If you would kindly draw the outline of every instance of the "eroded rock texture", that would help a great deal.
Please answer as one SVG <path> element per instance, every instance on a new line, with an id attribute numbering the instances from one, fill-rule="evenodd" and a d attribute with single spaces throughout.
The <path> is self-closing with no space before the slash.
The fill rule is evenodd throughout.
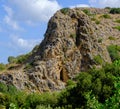
<path id="1" fill-rule="evenodd" d="M 26 65 L 22 65 L 24 66 L 19 70 L 14 71 L 10 71 L 13 73 L 0 74 L 0 81 L 14 85 L 20 89 L 27 89 L 31 91 L 46 91 L 59 90 L 64 88 L 65 86 L 65 82 L 69 79 L 70 79 L 74 78 L 76 74 L 80 73 L 82 71 L 86 71 L 94 65 L 96 65 L 94 58 L 94 57 L 99 55 L 105 63 L 106 62 L 111 62 L 111 61 L 110 57 L 106 48 L 106 45 L 102 46 L 98 42 L 98 41 L 100 34 L 98 26 L 97 26 L 91 21 L 90 17 L 83 12 L 78 8 L 74 9 L 70 9 L 65 13 L 58 11 L 50 20 L 48 24 L 48 27 L 43 40 L 37 49 L 32 55 L 29 60 L 27 64 L 32 63 L 31 68 L 27 69 L 26 70 Z M 98 30 L 98 32 L 96 32 L 96 27 Z"/>

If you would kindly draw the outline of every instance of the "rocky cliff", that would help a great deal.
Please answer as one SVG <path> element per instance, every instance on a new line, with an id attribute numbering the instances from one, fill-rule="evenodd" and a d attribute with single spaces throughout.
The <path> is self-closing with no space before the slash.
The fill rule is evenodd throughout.
<path id="1" fill-rule="evenodd" d="M 9 71 L 9 70 L 4 73 L 0 74 L 0 80 L 1 82 L 5 82 L 7 84 L 12 84 L 16 86 L 18 88 L 23 90 L 38 91 L 46 91 L 59 90 L 64 88 L 67 80 L 70 79 L 74 78 L 76 74 L 80 73 L 82 71 L 86 71 L 94 66 L 95 67 L 99 67 L 106 62 L 111 62 L 111 59 L 107 50 L 107 46 L 111 45 L 112 44 L 120 45 L 120 31 L 114 28 L 114 27 L 119 26 L 119 23 L 115 22 L 118 19 L 120 19 L 120 15 L 111 14 L 110 15 L 108 10 L 102 9 L 80 9 L 82 8 L 68 9 L 66 9 L 68 8 L 57 11 L 54 15 L 50 20 L 48 24 L 48 27 L 46 31 L 45 36 L 42 42 L 41 43 L 31 55 L 25 64 L 20 67 L 20 68 L 12 70 Z"/>

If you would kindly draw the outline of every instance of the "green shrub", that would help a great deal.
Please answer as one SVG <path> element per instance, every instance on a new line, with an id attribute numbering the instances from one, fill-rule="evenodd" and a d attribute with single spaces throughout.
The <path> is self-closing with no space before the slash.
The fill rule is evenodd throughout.
<path id="1" fill-rule="evenodd" d="M 70 37 L 72 38 L 76 38 L 76 34 L 71 34 Z"/>
<path id="2" fill-rule="evenodd" d="M 0 83 L 0 92 L 2 92 L 7 93 L 8 89 L 7 85 L 1 82 Z"/>
<path id="3" fill-rule="evenodd" d="M 111 14 L 120 14 L 120 8 L 111 8 L 110 11 Z"/>
<path id="4" fill-rule="evenodd" d="M 2 63 L 0 63 L 0 71 L 2 71 L 6 69 L 6 65 L 5 65 Z"/>
<path id="5" fill-rule="evenodd" d="M 94 60 L 96 64 L 98 64 L 102 65 L 103 61 L 102 57 L 99 55 L 98 55 L 94 57 Z"/>
<path id="6" fill-rule="evenodd" d="M 11 63 L 22 64 L 26 62 L 30 56 L 31 55 L 31 51 L 30 53 L 24 55 L 20 55 L 16 57 L 10 56 L 8 58 L 8 62 Z M 35 51 L 35 50 L 34 49 L 34 51 Z"/>
<path id="7" fill-rule="evenodd" d="M 112 18 L 111 17 L 109 14 L 105 14 L 100 17 L 102 17 L 108 19 Z"/>
<path id="8" fill-rule="evenodd" d="M 105 7 L 105 9 L 111 9 L 111 7 Z"/>
<path id="9" fill-rule="evenodd" d="M 96 24 L 100 24 L 100 21 L 98 20 L 95 21 Z"/>
<path id="10" fill-rule="evenodd" d="M 29 107 L 33 108 L 32 109 L 38 106 L 39 105 L 41 105 L 48 106 L 48 105 L 52 107 L 57 103 L 57 95 L 58 97 L 57 93 L 52 93 L 54 94 L 50 93 L 46 93 L 40 94 L 35 93 L 28 95 L 26 99 L 26 104 L 27 102 L 26 106 Z"/>
<path id="11" fill-rule="evenodd" d="M 91 14 L 90 10 L 86 9 L 83 9 L 85 10 L 81 10 L 87 15 L 90 16 Z"/>
<path id="12" fill-rule="evenodd" d="M 115 83 L 120 83 L 120 78 L 119 80 L 117 79 L 120 75 L 120 66 L 116 67 L 116 66 L 113 62 L 113 64 L 106 65 L 101 69 L 91 69 L 91 70 L 87 72 L 83 72 L 79 74 L 76 78 L 76 85 L 73 87 L 67 89 L 62 92 L 60 96 L 58 104 L 60 105 L 58 106 L 64 106 L 64 107 L 71 104 L 72 108 L 89 109 L 103 109 L 103 107 L 105 107 L 106 100 L 108 100 L 112 98 L 110 97 L 115 97 L 116 91 L 119 87 L 119 84 L 116 88 Z M 119 100 L 118 98 L 116 102 L 115 100 L 116 106 L 119 102 Z M 114 108 L 117 109 L 119 108 Z M 106 107 L 105 109 L 107 109 Z"/>
<path id="13" fill-rule="evenodd" d="M 12 56 L 9 56 L 8 58 L 8 62 L 11 63 L 15 63 L 16 62 L 16 58 Z"/>
<path id="14" fill-rule="evenodd" d="M 25 65 L 25 69 L 28 70 L 32 68 L 33 64 L 34 63 L 28 63 Z"/>
<path id="15" fill-rule="evenodd" d="M 116 29 L 120 31 L 120 26 L 116 26 L 112 28 Z"/>
<path id="16" fill-rule="evenodd" d="M 108 36 L 110 37 L 107 39 L 112 40 L 116 40 L 116 38 L 112 36 Z"/>
<path id="17" fill-rule="evenodd" d="M 60 11 L 65 15 L 69 12 L 70 8 L 64 8 L 60 10 Z"/>
<path id="18" fill-rule="evenodd" d="M 112 60 L 112 61 L 119 60 L 120 58 L 120 53 L 119 55 L 120 50 L 120 46 L 116 45 L 111 45 L 107 47 L 109 53 Z"/>
<path id="19" fill-rule="evenodd" d="M 103 38 L 99 38 L 98 41 L 98 43 L 102 43 L 103 40 L 101 39 Z"/>
<path id="20" fill-rule="evenodd" d="M 120 23 L 120 19 L 119 19 L 114 22 Z"/>

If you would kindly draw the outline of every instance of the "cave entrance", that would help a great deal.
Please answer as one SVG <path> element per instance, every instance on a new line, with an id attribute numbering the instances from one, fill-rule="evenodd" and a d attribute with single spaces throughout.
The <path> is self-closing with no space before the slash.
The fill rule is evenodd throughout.
<path id="1" fill-rule="evenodd" d="M 68 78 L 68 74 L 67 76 L 68 72 L 67 74 L 66 70 L 62 69 L 60 72 L 60 80 L 64 82 L 67 82 Z"/>

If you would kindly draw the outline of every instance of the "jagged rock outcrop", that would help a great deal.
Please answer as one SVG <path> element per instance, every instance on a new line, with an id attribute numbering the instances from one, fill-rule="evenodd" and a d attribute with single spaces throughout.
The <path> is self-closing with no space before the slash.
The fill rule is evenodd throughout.
<path id="1" fill-rule="evenodd" d="M 0 77 L 0 81 L 14 85 L 20 89 L 26 90 L 27 89 L 33 91 L 42 91 L 59 90 L 64 88 L 65 86 L 65 82 L 69 79 L 70 79 L 74 78 L 76 74 L 80 73 L 82 71 L 86 71 L 90 68 L 95 65 L 97 66 L 96 61 L 95 63 L 94 57 L 99 55 L 102 58 L 103 62 L 111 62 L 111 60 L 107 50 L 106 45 L 111 43 L 107 43 L 106 44 L 104 38 L 107 38 L 106 33 L 103 33 L 102 28 L 98 25 L 94 23 L 96 22 L 91 21 L 91 17 L 85 14 L 81 9 L 77 8 L 73 9 L 68 9 L 66 13 L 62 12 L 61 10 L 56 13 L 55 14 L 49 21 L 47 30 L 45 34 L 45 37 L 37 49 L 31 56 L 27 63 L 19 70 L 14 71 L 14 70 L 5 74 L 1 74 Z M 99 10 L 91 9 L 91 12 L 101 14 Z M 99 38 L 103 37 L 104 36 L 103 40 L 103 44 L 98 42 Z M 30 63 L 31 65 L 30 69 L 26 69 L 26 65 Z M 113 31 L 110 27 L 106 28 L 109 30 Z M 109 11 L 102 11 L 106 13 Z M 119 42 L 116 43 L 120 44 Z"/>

